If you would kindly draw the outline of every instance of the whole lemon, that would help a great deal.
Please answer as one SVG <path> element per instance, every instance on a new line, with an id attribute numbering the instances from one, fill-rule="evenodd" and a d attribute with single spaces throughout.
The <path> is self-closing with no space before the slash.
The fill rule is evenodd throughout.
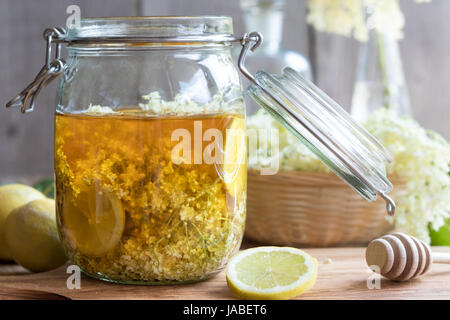
<path id="1" fill-rule="evenodd" d="M 45 198 L 31 201 L 25 205 L 15 209 L 9 214 L 5 224 L 5 240 L 10 253 L 13 257 L 14 261 L 33 272 L 39 272 L 51 270 L 64 264 L 67 260 L 59 238 L 56 221 L 54 200 Z"/>
<path id="2" fill-rule="evenodd" d="M 8 251 L 8 250 L 4 241 L 4 225 L 6 220 L 8 216 L 12 210 L 25 204 L 33 200 L 38 199 L 44 199 L 45 195 L 30 186 L 18 184 L 10 184 L 8 185 L 0 186 L 0 260 L 12 260 L 12 258 Z"/>

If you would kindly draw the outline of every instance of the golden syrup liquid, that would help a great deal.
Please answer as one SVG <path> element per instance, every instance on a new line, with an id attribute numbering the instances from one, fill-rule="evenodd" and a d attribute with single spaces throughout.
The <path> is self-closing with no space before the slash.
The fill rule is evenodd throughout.
<path id="1" fill-rule="evenodd" d="M 240 244 L 244 230 L 246 193 L 245 132 L 245 120 L 243 116 L 234 114 L 208 115 L 181 117 L 149 117 L 128 113 L 114 115 L 55 114 L 55 165 L 58 226 L 66 252 L 70 259 L 91 275 L 108 280 L 130 283 L 157 283 L 201 280 L 219 271 Z"/>

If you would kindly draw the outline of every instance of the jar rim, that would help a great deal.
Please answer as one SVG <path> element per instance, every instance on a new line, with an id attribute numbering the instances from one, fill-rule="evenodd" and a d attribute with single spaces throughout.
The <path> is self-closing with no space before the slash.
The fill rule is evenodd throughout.
<path id="1" fill-rule="evenodd" d="M 153 16 L 119 17 L 103 17 L 81 18 L 79 26 L 73 25 L 67 29 L 67 33 L 66 40 L 70 42 L 88 42 L 92 43 L 109 41 L 132 42 L 187 42 L 191 41 L 212 42 L 228 42 L 234 40 L 233 33 L 232 18 L 228 16 Z"/>

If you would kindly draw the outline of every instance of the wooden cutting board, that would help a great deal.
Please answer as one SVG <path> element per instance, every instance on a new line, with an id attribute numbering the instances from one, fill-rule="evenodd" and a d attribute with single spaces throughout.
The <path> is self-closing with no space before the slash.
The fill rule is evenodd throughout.
<path id="1" fill-rule="evenodd" d="M 137 286 L 112 284 L 93 279 L 83 275 L 81 279 L 81 289 L 69 290 L 66 285 L 67 277 L 66 266 L 49 272 L 34 274 L 27 274 L 25 270 L 17 265 L 0 265 L 0 299 L 61 299 L 65 298 L 76 299 L 236 299 L 227 287 L 224 271 L 210 280 L 193 284 L 162 286 Z M 327 248 L 323 249 L 304 249 L 318 260 L 318 277 L 315 287 L 297 299 L 450 299 L 450 265 L 433 265 L 428 274 L 408 282 L 400 283 L 382 279 L 380 283 L 381 289 L 367 289 L 367 279 L 374 274 L 366 266 L 364 258 L 364 248 Z M 434 251 L 450 252 L 450 247 L 433 247 Z"/>

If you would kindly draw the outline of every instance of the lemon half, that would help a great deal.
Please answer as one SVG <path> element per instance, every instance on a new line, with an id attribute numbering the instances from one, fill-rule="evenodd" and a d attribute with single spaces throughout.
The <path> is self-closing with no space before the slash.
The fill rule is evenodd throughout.
<path id="1" fill-rule="evenodd" d="M 303 251 L 298 249 L 287 247 L 257 247 L 242 251 L 232 258 L 228 264 L 226 275 L 227 281 L 231 290 L 240 297 L 246 299 L 272 299 L 276 300 L 289 299 L 301 294 L 312 287 L 315 283 L 317 275 L 317 261 L 312 257 Z"/>
<path id="2" fill-rule="evenodd" d="M 119 242 L 123 234 L 125 223 L 125 215 L 121 203 L 112 193 L 96 188 L 93 188 L 79 193 L 75 199 L 71 193 L 66 194 L 62 215 L 64 231 L 70 241 L 73 248 L 83 254 L 93 257 L 98 257 L 102 256 L 115 247 Z"/>

